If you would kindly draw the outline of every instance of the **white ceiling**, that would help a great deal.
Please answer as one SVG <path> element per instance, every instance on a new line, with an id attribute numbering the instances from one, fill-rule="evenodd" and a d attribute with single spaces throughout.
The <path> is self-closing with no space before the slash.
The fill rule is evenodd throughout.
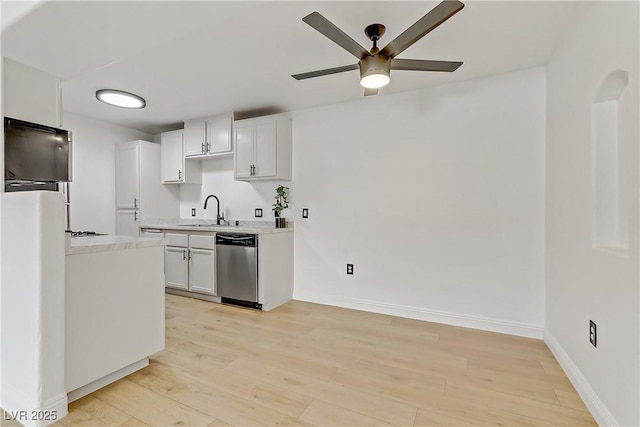
<path id="1" fill-rule="evenodd" d="M 379 45 L 383 46 L 439 3 L 430 1 L 338 1 L 318 2 L 296 1 L 232 1 L 48 1 L 41 4 L 8 26 L 2 25 L 2 55 L 57 76 L 63 80 L 63 101 L 65 110 L 153 133 L 178 127 L 182 121 L 230 111 L 273 110 L 289 111 L 363 98 L 358 72 L 354 71 L 302 81 L 291 79 L 291 74 L 356 63 L 357 59 L 301 21 L 309 12 L 318 11 L 368 49 L 371 44 L 362 31 L 368 24 L 381 22 L 388 28 Z M 454 73 L 394 71 L 391 82 L 378 96 L 546 64 L 561 33 L 584 2 L 540 1 L 489 1 L 467 0 L 464 9 L 401 54 L 399 58 L 450 60 L 464 60 L 464 65 Z M 95 91 L 101 88 L 114 88 L 139 94 L 147 100 L 147 109 L 127 110 L 107 106 L 95 100 Z M 12 9 L 11 2 L 2 1 L 2 12 Z M 368 97 L 366 102 L 376 102 L 376 97 Z"/>

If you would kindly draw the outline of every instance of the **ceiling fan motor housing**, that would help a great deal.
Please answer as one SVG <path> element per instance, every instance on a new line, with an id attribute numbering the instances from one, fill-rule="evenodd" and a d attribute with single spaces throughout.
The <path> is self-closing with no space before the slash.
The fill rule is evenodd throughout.
<path id="1" fill-rule="evenodd" d="M 378 54 L 376 55 L 367 56 L 360 60 L 359 64 L 360 70 L 361 82 L 362 86 L 370 88 L 378 88 L 384 86 L 389 82 L 390 68 L 391 60 L 383 55 Z"/>

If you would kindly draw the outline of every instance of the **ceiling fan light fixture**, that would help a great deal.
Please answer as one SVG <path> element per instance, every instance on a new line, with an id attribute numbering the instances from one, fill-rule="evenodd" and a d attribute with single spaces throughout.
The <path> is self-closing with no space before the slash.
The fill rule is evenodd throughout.
<path id="1" fill-rule="evenodd" d="M 96 98 L 102 102 L 114 106 L 131 109 L 138 109 L 145 108 L 146 102 L 142 97 L 128 92 L 111 89 L 103 89 L 96 91 Z"/>
<path id="2" fill-rule="evenodd" d="M 360 83 L 364 88 L 375 89 L 380 88 L 386 85 L 390 82 L 390 60 L 382 55 L 371 55 L 360 60 L 360 72 L 361 78 Z"/>

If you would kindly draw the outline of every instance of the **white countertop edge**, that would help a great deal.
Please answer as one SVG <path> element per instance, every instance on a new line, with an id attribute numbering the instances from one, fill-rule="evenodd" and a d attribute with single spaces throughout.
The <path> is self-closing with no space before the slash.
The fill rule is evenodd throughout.
<path id="1" fill-rule="evenodd" d="M 70 246 L 66 247 L 65 255 L 71 255 L 87 253 L 92 253 L 149 247 L 162 246 L 165 244 L 165 239 L 161 238 L 147 237 L 135 237 L 111 235 L 106 235 L 102 236 L 95 236 L 75 237 L 71 238 Z"/>
<path id="2" fill-rule="evenodd" d="M 191 231 L 214 232 L 228 233 L 230 232 L 250 234 L 267 234 L 278 233 L 293 232 L 295 228 L 291 227 L 283 228 L 251 227 L 241 226 L 237 227 L 233 226 L 182 226 L 174 224 L 142 224 L 141 229 L 169 230 L 182 231 Z"/>

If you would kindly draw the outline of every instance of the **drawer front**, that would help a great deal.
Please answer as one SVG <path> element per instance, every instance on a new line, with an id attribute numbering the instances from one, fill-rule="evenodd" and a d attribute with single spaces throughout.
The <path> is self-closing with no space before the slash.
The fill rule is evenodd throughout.
<path id="1" fill-rule="evenodd" d="M 171 246 L 188 247 L 188 235 L 184 234 L 168 233 L 165 234 L 166 244 L 169 246 Z"/>
<path id="2" fill-rule="evenodd" d="M 154 230 L 156 229 L 151 230 L 147 229 L 140 232 L 141 236 L 146 237 L 159 238 L 163 238 L 164 234 L 159 230 Z"/>
<path id="3" fill-rule="evenodd" d="M 194 235 L 190 235 L 190 247 L 196 248 L 215 250 L 216 240 L 215 236 Z"/>

